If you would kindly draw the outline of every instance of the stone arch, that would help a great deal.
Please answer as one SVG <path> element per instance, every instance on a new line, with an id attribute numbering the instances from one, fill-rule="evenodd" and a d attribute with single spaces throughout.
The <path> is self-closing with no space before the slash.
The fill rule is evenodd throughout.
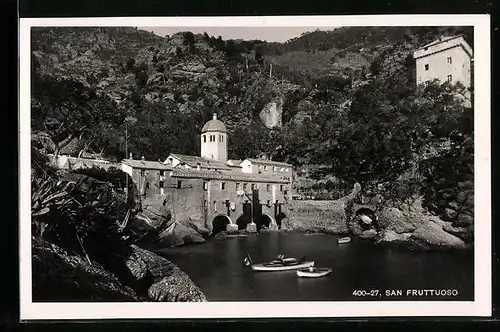
<path id="1" fill-rule="evenodd" d="M 282 225 L 282 223 L 283 219 L 287 218 L 286 214 L 284 212 L 280 212 L 276 217 L 276 223 L 278 227 L 278 229 L 281 229 Z"/>
<path id="2" fill-rule="evenodd" d="M 238 229 L 241 230 L 246 228 L 247 224 L 248 224 L 252 221 L 251 220 L 250 216 L 249 216 L 245 214 L 242 214 L 237 218 L 236 223 L 238 225 Z"/>
<path id="3" fill-rule="evenodd" d="M 255 222 L 257 226 L 257 230 L 259 230 L 264 227 L 269 228 L 273 222 L 274 221 L 272 217 L 270 215 L 266 214 L 261 214 L 257 219 Z"/>
<path id="4" fill-rule="evenodd" d="M 375 213 L 375 208 L 371 206 L 363 205 L 355 207 L 354 212 L 354 218 L 357 222 L 364 230 L 373 228 L 378 229 L 378 218 Z M 361 218 L 363 215 L 368 217 L 371 219 L 371 223 L 367 224 L 362 221 Z"/>
<path id="5" fill-rule="evenodd" d="M 214 235 L 222 231 L 226 230 L 227 225 L 232 223 L 231 219 L 226 215 L 222 214 L 215 216 L 212 222 L 212 234 Z"/>

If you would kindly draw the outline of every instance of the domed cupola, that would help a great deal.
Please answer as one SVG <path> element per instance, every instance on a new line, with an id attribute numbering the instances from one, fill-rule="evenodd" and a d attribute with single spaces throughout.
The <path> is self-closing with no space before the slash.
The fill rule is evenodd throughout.
<path id="1" fill-rule="evenodd" d="M 201 133 L 212 132 L 220 132 L 227 133 L 226 127 L 225 126 L 223 122 L 217 119 L 217 115 L 215 112 L 213 115 L 213 119 L 205 123 L 205 124 L 202 129 Z"/>
<path id="2" fill-rule="evenodd" d="M 201 157 L 220 161 L 225 162 L 227 161 L 227 131 L 226 127 L 223 122 L 217 119 L 217 115 L 215 112 L 213 115 L 213 119 L 205 123 L 202 129 L 201 134 Z"/>

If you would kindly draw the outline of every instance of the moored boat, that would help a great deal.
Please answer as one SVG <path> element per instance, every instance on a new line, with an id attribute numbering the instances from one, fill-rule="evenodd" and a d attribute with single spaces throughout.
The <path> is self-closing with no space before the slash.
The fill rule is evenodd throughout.
<path id="1" fill-rule="evenodd" d="M 282 263 L 278 263 L 272 262 L 259 264 L 255 264 L 251 265 L 252 270 L 257 271 L 269 271 L 267 272 L 276 271 L 285 271 L 301 269 L 312 267 L 314 266 L 314 261 L 302 261 L 304 262 Z"/>
<path id="2" fill-rule="evenodd" d="M 314 266 L 314 261 L 307 261 L 304 256 L 302 259 L 298 260 L 292 257 L 286 257 L 283 255 L 279 255 L 273 260 L 269 262 L 265 263 L 258 264 L 254 264 L 249 254 L 248 253 L 244 260 L 245 266 L 249 266 L 255 271 L 284 271 L 302 269 L 312 267 Z"/>
<path id="3" fill-rule="evenodd" d="M 326 276 L 332 272 L 332 268 L 322 268 L 308 267 L 310 268 L 297 270 L 297 272 L 296 273 L 298 277 L 315 278 Z"/>
<path id="4" fill-rule="evenodd" d="M 349 243 L 351 240 L 351 238 L 349 237 L 343 237 L 338 239 L 338 243 L 341 244 Z"/>

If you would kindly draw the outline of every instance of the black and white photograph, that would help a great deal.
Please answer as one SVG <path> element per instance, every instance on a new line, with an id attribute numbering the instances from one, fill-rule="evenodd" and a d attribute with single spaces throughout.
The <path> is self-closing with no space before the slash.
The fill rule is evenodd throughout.
<path id="1" fill-rule="evenodd" d="M 21 19 L 20 50 L 20 207 L 21 315 L 29 319 L 59 318 L 338 317 L 389 316 L 485 316 L 491 314 L 491 252 L 489 56 L 489 19 L 487 15 L 386 16 L 154 18 Z"/>

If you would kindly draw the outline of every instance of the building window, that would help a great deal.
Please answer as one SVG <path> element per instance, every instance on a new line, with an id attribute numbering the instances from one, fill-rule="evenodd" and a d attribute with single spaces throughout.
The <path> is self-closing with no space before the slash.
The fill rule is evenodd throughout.
<path id="1" fill-rule="evenodd" d="M 240 183 L 236 183 L 236 191 L 240 190 Z"/>
<path id="2" fill-rule="evenodd" d="M 280 191 L 283 191 L 283 185 L 280 185 Z"/>
<path id="3" fill-rule="evenodd" d="M 277 167 L 275 166 L 273 166 L 273 171 L 276 171 L 277 169 Z"/>
<path id="4" fill-rule="evenodd" d="M 284 167 L 281 167 L 280 170 L 282 173 L 284 171 Z"/>
<path id="5" fill-rule="evenodd" d="M 203 142 L 206 142 L 206 135 L 203 135 Z"/>
<path id="6" fill-rule="evenodd" d="M 255 189 L 255 185 L 253 182 L 251 185 L 251 189 L 254 190 Z"/>
<path id="7" fill-rule="evenodd" d="M 221 185 L 221 190 L 225 190 L 225 182 L 222 182 Z"/>
<path id="8" fill-rule="evenodd" d="M 145 170 L 143 169 L 140 170 L 140 175 L 143 176 L 145 175 Z"/>
<path id="9" fill-rule="evenodd" d="M 208 184 L 205 180 L 203 183 L 203 190 L 206 190 L 204 191 L 208 190 Z"/>
<path id="10" fill-rule="evenodd" d="M 217 201 L 213 201 L 214 212 L 217 212 Z"/>
<path id="11" fill-rule="evenodd" d="M 182 182 L 183 181 L 179 180 L 177 182 L 177 189 L 181 189 L 182 187 Z"/>
<path id="12" fill-rule="evenodd" d="M 270 206 L 271 205 L 271 201 L 269 200 L 267 200 L 267 206 Z"/>
<path id="13" fill-rule="evenodd" d="M 429 64 L 425 64 L 424 67 L 426 71 L 429 70 Z"/>
<path id="14" fill-rule="evenodd" d="M 267 165 L 264 165 L 264 170 L 267 170 Z"/>
<path id="15" fill-rule="evenodd" d="M 450 82 L 452 81 L 452 75 L 447 75 L 447 81 Z"/>
<path id="16" fill-rule="evenodd" d="M 271 185 L 269 184 L 266 185 L 266 190 L 269 192 L 271 189 Z"/>
<path id="17" fill-rule="evenodd" d="M 204 200 L 204 208 L 207 209 L 208 208 L 208 204 L 207 200 Z"/>
<path id="18" fill-rule="evenodd" d="M 447 58 L 447 63 L 450 64 L 452 64 L 452 58 L 450 57 Z"/>
<path id="19" fill-rule="evenodd" d="M 164 186 L 164 181 L 159 181 L 159 188 L 163 188 Z"/>
<path id="20" fill-rule="evenodd" d="M 244 183 L 243 186 L 243 190 L 246 190 L 247 188 L 247 183 Z"/>
<path id="21" fill-rule="evenodd" d="M 159 173 L 160 176 L 164 176 L 164 170 L 160 170 Z"/>
<path id="22" fill-rule="evenodd" d="M 287 168 L 289 167 L 285 168 L 285 172 L 289 172 L 289 168 Z"/>

